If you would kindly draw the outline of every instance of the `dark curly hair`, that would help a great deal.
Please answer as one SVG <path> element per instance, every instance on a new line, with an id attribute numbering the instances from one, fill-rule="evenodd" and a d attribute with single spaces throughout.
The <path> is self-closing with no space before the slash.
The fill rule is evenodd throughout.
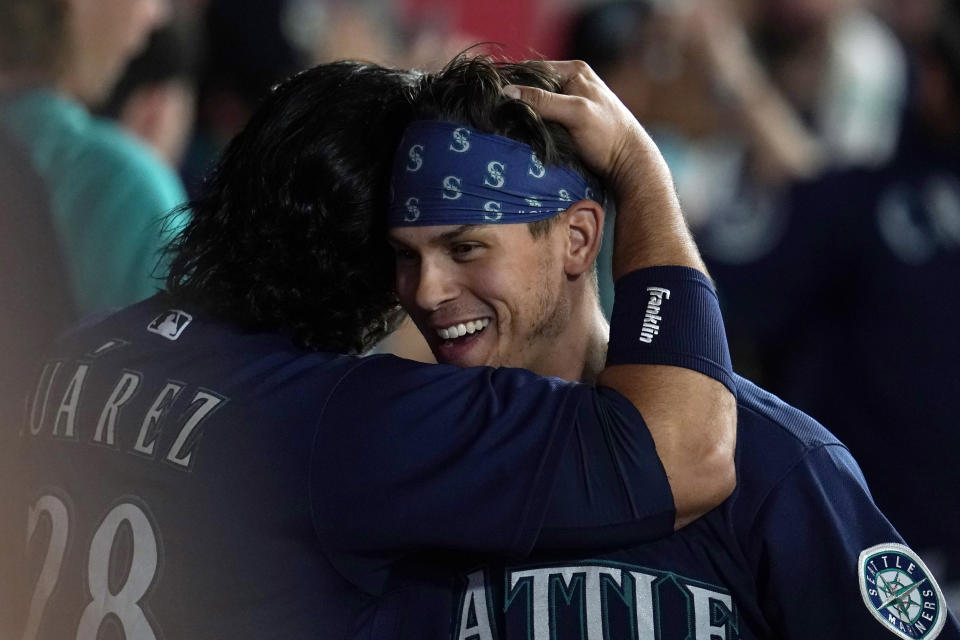
<path id="1" fill-rule="evenodd" d="M 393 257 L 385 238 L 389 167 L 393 151 L 411 115 L 407 91 L 418 75 L 357 62 L 335 62 L 303 71 L 271 90 L 242 132 L 234 138 L 205 182 L 200 196 L 188 205 L 192 218 L 167 249 L 170 266 L 165 285 L 173 299 L 187 301 L 210 314 L 252 330 L 269 330 L 289 334 L 297 343 L 310 349 L 347 353 L 363 352 L 394 328 L 399 316 L 393 285 Z"/>
<path id="2" fill-rule="evenodd" d="M 502 88 L 508 84 L 520 84 L 557 92 L 561 90 L 560 80 L 555 71 L 542 61 L 500 62 L 488 56 L 469 57 L 464 53 L 452 60 L 439 72 L 422 76 L 411 93 L 415 119 L 448 121 L 467 125 L 479 131 L 503 136 L 529 145 L 546 165 L 565 166 L 575 170 L 599 188 L 594 178 L 580 160 L 573 142 L 565 128 L 558 124 L 546 121 L 526 103 L 502 95 Z M 543 235 L 558 218 L 554 218 L 527 223 L 531 233 L 536 237 Z"/>

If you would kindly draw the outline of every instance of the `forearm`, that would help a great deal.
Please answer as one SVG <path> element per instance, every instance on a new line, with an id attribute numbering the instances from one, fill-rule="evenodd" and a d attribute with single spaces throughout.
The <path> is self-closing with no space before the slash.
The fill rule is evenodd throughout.
<path id="1" fill-rule="evenodd" d="M 598 377 L 598 383 L 615 389 L 631 400 L 644 417 L 667 475 L 676 507 L 676 528 L 684 526 L 724 500 L 735 487 L 733 456 L 735 442 L 736 401 L 728 387 L 704 373 L 677 366 L 632 363 L 607 367 Z M 639 269 L 662 265 L 683 266 L 708 274 L 685 222 L 668 168 L 650 137 L 642 130 L 637 132 L 622 172 L 611 177 L 618 208 L 615 236 L 613 272 L 615 280 Z M 644 318 L 639 311 L 619 321 L 643 324 Z"/>
<path id="2" fill-rule="evenodd" d="M 598 383 L 615 389 L 631 401 L 644 418 L 670 483 L 679 527 L 719 504 L 734 487 L 733 453 L 735 444 L 736 409 L 733 391 L 735 385 L 718 300 L 711 284 L 704 274 L 690 267 L 651 267 L 630 273 L 618 279 L 606 366 L 598 378 Z"/>
<path id="3" fill-rule="evenodd" d="M 643 416 L 665 468 L 675 500 L 678 527 L 720 503 L 735 487 L 733 460 L 737 413 L 732 392 L 723 384 L 690 363 L 711 361 L 728 372 L 724 379 L 728 386 L 732 375 L 718 303 L 711 289 L 705 292 L 703 278 L 691 278 L 689 270 L 682 274 L 666 274 L 674 288 L 674 301 L 691 296 L 695 304 L 675 306 L 668 321 L 679 327 L 680 342 L 665 350 L 659 347 L 673 338 L 662 332 L 655 341 L 656 326 L 647 329 L 645 308 L 651 295 L 642 283 L 625 294 L 628 303 L 625 318 L 611 322 L 611 336 L 618 336 L 618 326 L 625 332 L 621 339 L 611 341 L 607 368 L 598 375 L 598 384 L 613 388 L 631 401 Z M 564 96 L 526 87 L 509 88 L 508 95 L 527 101 L 545 117 L 566 126 L 588 166 L 606 180 L 616 199 L 618 211 L 614 243 L 614 277 L 619 280 L 645 267 L 666 266 L 694 269 L 706 278 L 706 271 L 684 221 L 669 171 L 655 144 L 631 113 L 583 62 L 554 63 L 563 80 Z M 698 341 L 690 337 L 709 329 L 710 354 L 693 353 Z M 708 312 L 688 319 L 683 315 L 691 308 Z M 648 355 L 643 343 L 656 343 Z M 615 341 L 625 346 L 618 356 Z M 708 328 L 695 324 L 706 318 Z"/>
<path id="4" fill-rule="evenodd" d="M 654 442 L 668 479 L 676 510 L 675 529 L 685 526 L 723 501 L 735 487 L 736 477 L 733 461 L 733 451 L 735 447 L 735 427 L 730 429 L 730 423 L 736 420 L 736 399 L 723 384 L 702 374 L 684 368 L 660 365 L 607 366 L 597 383 L 616 389 L 630 400 L 643 416 Z"/>
<path id="5" fill-rule="evenodd" d="M 613 260 L 613 276 L 615 280 L 632 271 L 658 265 L 686 266 L 708 274 L 684 219 L 669 170 L 654 142 L 644 130 L 637 125 L 634 144 L 624 152 L 621 169 L 609 179 L 617 206 Z"/>

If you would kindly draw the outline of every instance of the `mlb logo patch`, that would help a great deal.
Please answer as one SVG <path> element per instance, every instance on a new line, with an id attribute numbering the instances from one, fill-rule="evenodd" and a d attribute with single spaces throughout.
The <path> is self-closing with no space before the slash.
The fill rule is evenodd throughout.
<path id="1" fill-rule="evenodd" d="M 172 341 L 177 340 L 192 320 L 192 316 L 184 311 L 175 309 L 171 309 L 166 311 L 158 316 L 148 325 L 147 330 Z"/>

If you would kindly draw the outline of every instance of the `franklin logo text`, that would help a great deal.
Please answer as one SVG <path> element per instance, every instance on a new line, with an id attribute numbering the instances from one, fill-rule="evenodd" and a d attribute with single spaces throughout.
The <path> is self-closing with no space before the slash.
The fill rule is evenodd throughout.
<path id="1" fill-rule="evenodd" d="M 645 312 L 639 340 L 647 344 L 652 343 L 654 336 L 658 335 L 662 318 L 660 314 L 661 308 L 663 301 L 670 299 L 670 290 L 658 287 L 647 287 L 650 297 Z"/>

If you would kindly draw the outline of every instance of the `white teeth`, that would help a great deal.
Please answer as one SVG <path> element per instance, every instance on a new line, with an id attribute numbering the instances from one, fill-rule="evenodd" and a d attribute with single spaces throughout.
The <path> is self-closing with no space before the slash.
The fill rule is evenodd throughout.
<path id="1" fill-rule="evenodd" d="M 445 328 L 438 329 L 437 333 L 440 338 L 446 340 L 461 337 L 468 334 L 472 334 L 477 332 L 488 326 L 490 322 L 490 318 L 485 318 L 462 323 Z"/>

